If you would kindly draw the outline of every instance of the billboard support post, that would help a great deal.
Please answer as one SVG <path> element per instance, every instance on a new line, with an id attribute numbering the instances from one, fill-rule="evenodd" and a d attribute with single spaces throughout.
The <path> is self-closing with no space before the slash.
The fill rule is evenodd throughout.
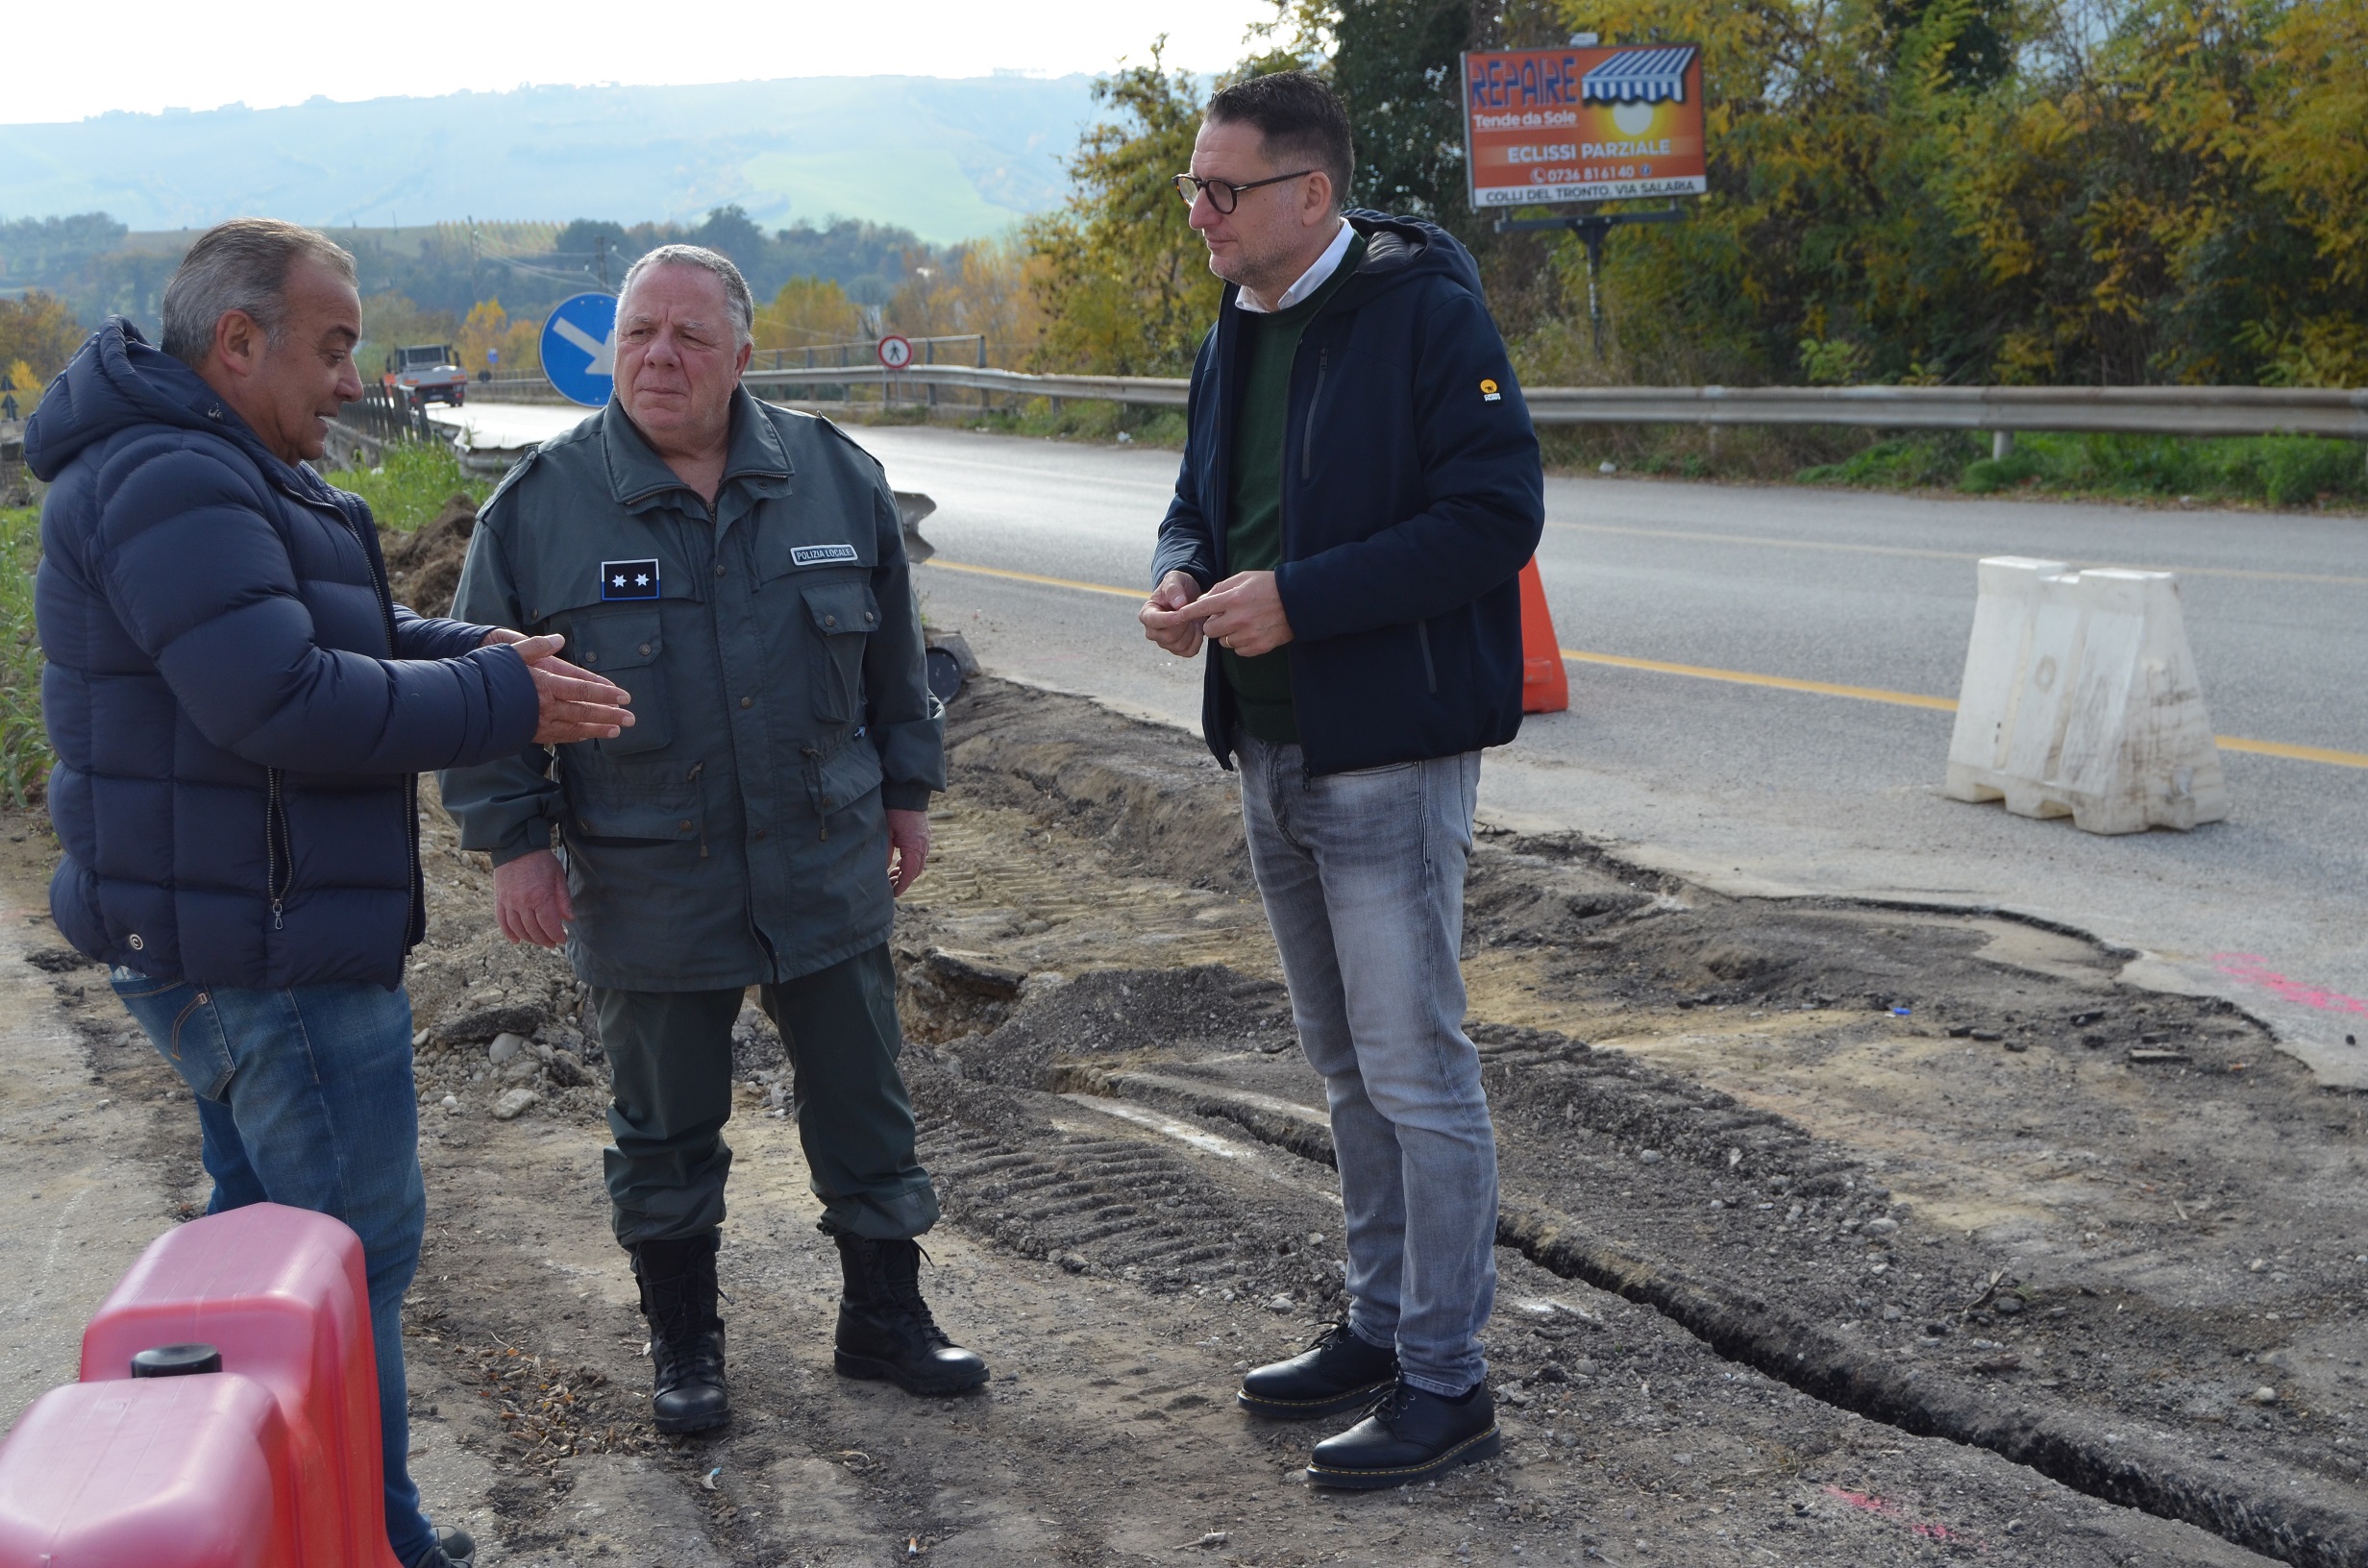
<path id="1" fill-rule="evenodd" d="M 1687 216 L 1685 209 L 1673 208 L 1640 212 L 1591 213 L 1584 215 L 1537 219 L 1500 219 L 1493 225 L 1496 232 L 1552 229 L 1566 229 L 1579 236 L 1587 251 L 1589 311 L 1594 355 L 1599 362 L 1604 358 L 1603 329 L 1604 318 L 1600 299 L 1600 275 L 1603 247 L 1612 229 L 1625 225 L 1684 221 Z"/>

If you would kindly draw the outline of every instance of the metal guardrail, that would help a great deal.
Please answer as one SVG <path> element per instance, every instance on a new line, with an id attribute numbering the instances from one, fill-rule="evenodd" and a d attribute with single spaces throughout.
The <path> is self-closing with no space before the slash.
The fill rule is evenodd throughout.
<path id="1" fill-rule="evenodd" d="M 753 391 L 830 386 L 885 385 L 892 391 L 901 385 L 957 387 L 1028 398 L 1074 399 L 1116 402 L 1137 405 L 1182 406 L 1188 402 L 1189 382 L 1180 379 L 1122 377 L 1041 375 L 976 367 L 915 365 L 894 373 L 878 366 L 750 371 L 742 379 Z"/>
<path id="2" fill-rule="evenodd" d="M 1815 425 L 1884 429 L 1936 429 L 2007 433 L 2033 430 L 2219 436 L 2293 433 L 2368 440 L 2368 390 L 2231 387 L 1850 387 L 1536 388 L 1524 390 L 1533 420 L 1540 425 L 1681 424 L 1713 426 Z M 753 391 L 861 385 L 961 387 L 1017 396 L 1109 401 L 1147 406 L 1182 406 L 1190 384 L 1181 379 L 1040 375 L 967 367 L 916 365 L 896 373 L 870 366 L 749 372 L 745 380 Z"/>
<path id="3" fill-rule="evenodd" d="M 2221 436 L 2294 433 L 2368 440 L 2368 391 L 2242 387 L 1923 387 L 1856 386 L 1849 387 L 1542 388 L 1524 390 L 1534 420 L 1541 424 L 1817 425 L 2003 432 L 2026 430 Z"/>

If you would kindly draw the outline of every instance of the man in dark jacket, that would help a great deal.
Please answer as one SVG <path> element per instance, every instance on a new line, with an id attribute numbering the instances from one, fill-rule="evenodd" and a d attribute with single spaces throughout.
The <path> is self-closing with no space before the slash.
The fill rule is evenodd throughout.
<path id="1" fill-rule="evenodd" d="M 337 1216 L 363 1243 L 375 1340 L 388 1544 L 406 1568 L 468 1558 L 465 1533 L 430 1529 L 408 1473 L 400 1304 L 417 1262 L 424 1219 L 404 959 L 425 931 L 415 786 L 417 772 L 515 752 L 530 742 L 616 735 L 629 722 L 622 691 L 553 658 L 559 642 L 418 616 L 391 601 L 369 508 L 305 466 L 322 454 L 326 420 L 361 392 L 351 359 L 361 323 L 352 257 L 315 232 L 263 220 L 234 220 L 201 235 L 165 289 L 163 353 L 118 318 L 94 334 L 45 395 L 25 434 L 29 466 L 53 485 L 44 503 L 36 613 L 46 656 L 42 711 L 58 760 L 47 799 L 64 851 L 52 883 L 52 917 L 76 949 L 111 967 L 114 991 L 196 1095 L 213 1212 L 267 1200 Z"/>
<path id="2" fill-rule="evenodd" d="M 1186 657 L 1214 641 L 1203 699 L 1206 739 L 1221 764 L 1240 762 L 1248 845 L 1308 1058 L 1326 1082 L 1346 1217 L 1349 1313 L 1305 1355 L 1248 1373 L 1238 1399 L 1252 1414 L 1300 1419 L 1372 1405 L 1366 1419 L 1316 1447 L 1308 1476 L 1320 1484 L 1358 1488 L 1407 1484 L 1499 1450 L 1477 1335 L 1492 1305 L 1496 1177 L 1493 1136 L 1474 1048 L 1466 1036 L 1458 950 L 1481 748 L 1512 741 L 1520 723 L 1521 661 L 1517 576 L 1542 529 L 1542 475 L 1534 432 L 1468 252 L 1433 225 L 1338 208 L 1353 165 L 1347 118 L 1326 86 L 1297 72 L 1258 77 L 1215 95 L 1179 188 L 1228 288 L 1193 374 L 1187 450 L 1153 560 L 1154 592 L 1140 616 L 1151 640 Z"/>

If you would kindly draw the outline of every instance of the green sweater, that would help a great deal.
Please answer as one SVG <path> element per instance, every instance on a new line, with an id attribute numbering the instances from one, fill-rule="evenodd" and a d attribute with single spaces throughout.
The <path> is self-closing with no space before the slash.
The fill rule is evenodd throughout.
<path id="1" fill-rule="evenodd" d="M 1291 378 L 1303 330 L 1359 265 L 1368 243 L 1362 233 L 1354 238 L 1332 275 L 1313 294 L 1278 313 L 1242 313 L 1240 343 L 1246 361 L 1233 444 L 1226 550 L 1226 564 L 1231 572 L 1272 571 L 1282 562 L 1281 503 Z M 1254 657 L 1244 657 L 1221 647 L 1217 651 L 1246 732 L 1271 746 L 1298 743 L 1290 681 L 1289 645 Z"/>

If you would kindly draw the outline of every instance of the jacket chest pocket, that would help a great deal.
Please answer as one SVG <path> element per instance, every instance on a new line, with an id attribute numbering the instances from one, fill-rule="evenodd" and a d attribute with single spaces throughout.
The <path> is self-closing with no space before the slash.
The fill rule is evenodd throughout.
<path id="1" fill-rule="evenodd" d="M 569 629 L 569 647 L 560 655 L 626 689 L 630 695 L 629 710 L 636 722 L 615 738 L 588 743 L 602 755 L 624 756 L 658 750 L 671 744 L 671 723 L 661 657 L 664 646 L 661 617 L 654 608 L 595 610 L 577 614 Z"/>
<path id="2" fill-rule="evenodd" d="M 802 595 L 808 622 L 823 652 L 814 662 L 813 702 L 816 719 L 836 724 L 860 723 L 863 712 L 863 665 L 872 635 L 880 623 L 876 601 L 867 581 L 850 580 L 815 583 L 802 588 Z"/>

